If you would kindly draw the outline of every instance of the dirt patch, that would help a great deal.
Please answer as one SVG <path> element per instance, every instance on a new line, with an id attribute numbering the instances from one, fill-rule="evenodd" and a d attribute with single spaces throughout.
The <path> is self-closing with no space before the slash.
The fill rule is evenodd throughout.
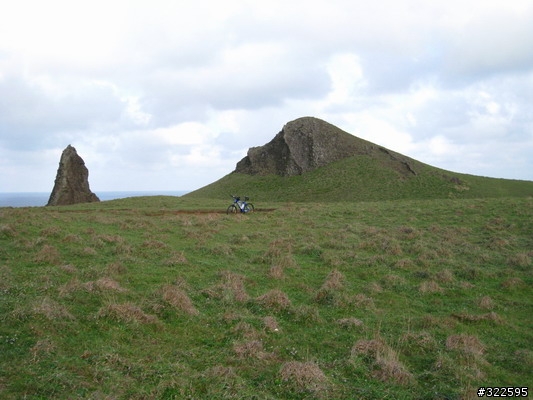
<path id="1" fill-rule="evenodd" d="M 202 214 L 226 214 L 226 210 L 218 209 L 198 209 L 194 210 L 161 210 L 147 211 L 142 214 L 149 216 L 174 215 L 189 214 L 197 215 Z M 99 209 L 88 209 L 82 210 L 63 209 L 59 210 L 53 210 L 60 213 L 88 213 L 95 212 L 99 213 L 103 210 Z M 114 209 L 104 210 L 112 213 L 131 212 L 136 212 L 141 209 L 123 208 L 125 209 Z M 255 208 L 253 213 L 260 212 L 271 212 L 277 210 L 276 208 Z"/>
<path id="2" fill-rule="evenodd" d="M 149 216 L 155 216 L 169 214 L 179 215 L 182 214 L 226 214 L 226 210 L 214 209 L 207 209 L 203 210 L 162 210 L 151 212 L 144 213 Z M 253 212 L 271 212 L 277 210 L 274 208 L 255 208 Z"/>

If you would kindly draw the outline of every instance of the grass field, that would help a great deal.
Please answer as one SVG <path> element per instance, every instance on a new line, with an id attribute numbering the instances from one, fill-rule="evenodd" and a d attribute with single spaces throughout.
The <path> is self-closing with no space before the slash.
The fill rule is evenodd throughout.
<path id="1" fill-rule="evenodd" d="M 225 215 L 230 196 L 218 200 L 166 197 L 136 198 L 66 207 L 0 208 L 0 399 L 474 399 L 478 386 L 529 386 L 533 380 L 533 198 L 449 199 L 314 203 L 254 202 L 259 212 L 243 215 Z"/>

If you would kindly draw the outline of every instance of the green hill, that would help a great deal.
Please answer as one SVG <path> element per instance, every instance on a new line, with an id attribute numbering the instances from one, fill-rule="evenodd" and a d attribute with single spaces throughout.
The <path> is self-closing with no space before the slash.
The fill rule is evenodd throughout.
<path id="1" fill-rule="evenodd" d="M 250 149 L 247 156 L 237 164 L 236 170 L 213 183 L 186 195 L 191 198 L 224 198 L 231 194 L 247 195 L 258 201 L 371 201 L 405 199 L 473 198 L 533 196 L 533 182 L 483 177 L 452 172 L 436 168 L 351 135 L 323 121 L 307 117 L 289 123 L 272 141 L 264 146 Z M 330 158 L 324 157 L 317 159 L 316 154 L 327 154 Z M 286 173 L 295 170 L 301 173 Z"/>
<path id="2" fill-rule="evenodd" d="M 297 202 L 320 201 L 372 201 L 406 199 L 477 198 L 533 196 L 533 182 L 527 181 L 491 178 L 450 172 L 426 165 L 421 164 L 420 173 L 416 176 L 405 178 L 398 177 L 394 172 L 380 166 L 377 160 L 367 157 L 350 157 L 301 175 L 286 177 L 275 175 L 262 176 L 232 173 L 209 185 L 188 194 L 184 197 L 197 198 L 224 198 L 233 193 L 247 195 L 261 201 L 293 201 Z"/>

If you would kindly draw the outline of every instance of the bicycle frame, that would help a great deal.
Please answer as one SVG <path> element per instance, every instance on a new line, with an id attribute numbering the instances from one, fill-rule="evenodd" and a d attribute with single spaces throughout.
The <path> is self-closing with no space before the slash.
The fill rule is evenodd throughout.
<path id="1" fill-rule="evenodd" d="M 254 206 L 250 203 L 247 202 L 249 198 L 245 196 L 243 201 L 239 196 L 230 195 L 233 199 L 233 204 L 228 207 L 227 211 L 228 215 L 230 213 L 236 213 L 238 209 L 240 213 L 247 213 L 253 211 L 254 211 Z"/>

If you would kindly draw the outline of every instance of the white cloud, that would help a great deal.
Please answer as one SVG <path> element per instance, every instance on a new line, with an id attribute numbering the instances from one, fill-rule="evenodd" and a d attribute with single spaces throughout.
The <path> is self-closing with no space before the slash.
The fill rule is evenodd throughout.
<path id="1" fill-rule="evenodd" d="M 286 122 L 304 115 L 318 116 L 353 134 L 440 167 L 465 172 L 511 178 L 533 179 L 533 110 L 533 23 L 533 4 L 528 0 L 440 0 L 425 2 L 417 0 L 360 2 L 336 0 L 310 2 L 273 0 L 264 4 L 246 0 L 211 1 L 207 0 L 97 1 L 82 3 L 63 0 L 38 1 L 22 0 L 0 4 L 0 190 L 27 191 L 51 189 L 61 150 L 70 143 L 76 147 L 91 171 L 91 187 L 98 189 L 192 189 L 211 182 L 231 171 L 249 147 L 262 145 L 273 138 Z"/>
<path id="2" fill-rule="evenodd" d="M 195 145 L 204 143 L 209 141 L 214 135 L 206 125 L 198 122 L 187 122 L 166 128 L 159 128 L 144 134 L 149 135 L 150 140 L 157 140 L 161 141 L 165 144 L 172 145 Z"/>
<path id="3" fill-rule="evenodd" d="M 448 139 L 442 135 L 438 135 L 430 139 L 428 146 L 430 151 L 433 155 L 440 156 L 453 153 L 457 154 L 457 147 Z"/>
<path id="4" fill-rule="evenodd" d="M 335 104 L 343 104 L 352 100 L 353 97 L 361 94 L 357 92 L 364 88 L 365 84 L 363 72 L 359 59 L 356 54 L 344 54 L 334 55 L 327 65 L 327 70 L 330 76 L 331 82 L 331 90 L 325 101 Z"/>

